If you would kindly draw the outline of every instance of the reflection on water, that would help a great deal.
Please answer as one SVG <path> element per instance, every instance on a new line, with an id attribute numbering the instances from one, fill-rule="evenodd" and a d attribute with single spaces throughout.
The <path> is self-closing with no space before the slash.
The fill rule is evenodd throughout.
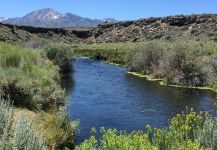
<path id="1" fill-rule="evenodd" d="M 129 131 L 136 130 L 144 130 L 147 123 L 154 127 L 164 127 L 168 125 L 168 120 L 175 114 L 185 110 L 187 106 L 198 111 L 214 110 L 215 94 L 211 92 L 192 89 L 185 89 L 162 86 L 155 82 L 146 81 L 144 78 L 140 78 L 126 73 L 126 72 L 123 68 L 88 59 L 82 58 L 76 60 L 74 64 L 75 73 L 73 73 L 74 82 L 69 82 L 75 86 L 71 90 L 71 98 L 69 111 L 70 113 L 71 119 L 80 119 L 80 134 L 77 140 L 80 142 L 89 137 L 90 129 L 95 126 L 98 130 L 100 127 L 111 128 L 116 128 L 120 130 L 125 130 Z"/>
<path id="2" fill-rule="evenodd" d="M 69 72 L 67 73 L 63 73 L 65 74 L 61 76 L 61 85 L 64 90 L 65 88 L 65 90 L 68 96 L 74 89 L 74 83 L 73 72 Z"/>

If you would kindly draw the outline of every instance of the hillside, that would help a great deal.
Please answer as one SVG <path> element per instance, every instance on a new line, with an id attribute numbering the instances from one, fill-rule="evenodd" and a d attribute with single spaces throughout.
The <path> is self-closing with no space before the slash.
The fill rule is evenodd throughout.
<path id="1" fill-rule="evenodd" d="M 195 39 L 197 40 L 202 39 L 217 40 L 217 25 L 216 27 L 217 19 L 217 14 L 204 14 L 202 15 L 198 15 L 182 16 L 184 15 L 177 16 L 173 16 L 157 18 L 151 18 L 134 21 L 130 21 L 112 24 L 107 24 L 101 25 L 97 28 L 91 32 L 91 36 L 90 40 L 97 43 L 106 42 L 116 42 L 131 41 L 135 42 L 140 41 L 156 39 L 173 40 L 181 38 L 190 39 Z"/>
<path id="2" fill-rule="evenodd" d="M 90 29 L 79 30 L 71 28 L 39 28 L 24 26 L 18 26 L 0 23 L 0 41 L 12 41 L 23 42 L 31 40 L 37 38 L 48 39 L 54 42 L 77 43 L 102 43 L 131 41 L 134 42 L 149 40 L 157 39 L 166 40 L 173 40 L 185 38 L 185 39 L 206 40 L 217 40 L 217 25 L 216 27 L 217 19 L 217 14 L 201 14 L 203 15 L 178 16 L 174 16 L 155 18 L 151 18 L 134 21 L 130 21 L 122 22 L 111 24 L 101 24 L 97 27 L 90 30 Z"/>

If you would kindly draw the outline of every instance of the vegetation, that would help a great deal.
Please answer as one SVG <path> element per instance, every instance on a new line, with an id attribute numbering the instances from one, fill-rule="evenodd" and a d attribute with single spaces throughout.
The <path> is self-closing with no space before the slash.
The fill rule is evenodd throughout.
<path id="1" fill-rule="evenodd" d="M 6 118 L 5 123 L 0 126 L 0 129 L 3 136 L 2 139 L 14 149 L 57 149 L 65 147 L 72 147 L 74 143 L 76 124 L 70 122 L 67 112 L 63 109 L 66 104 L 66 91 L 61 87 L 60 82 L 61 77 L 60 70 L 55 57 L 51 60 L 47 58 L 48 52 L 41 49 L 31 49 L 3 43 L 0 43 L 0 93 L 1 97 L 0 102 L 3 106 L 1 107 L 0 111 L 4 111 L 6 113 L 2 113 L 2 118 Z M 58 49 L 56 49 L 56 53 L 61 56 L 67 56 L 67 58 L 72 57 L 65 49 L 57 53 Z M 9 98 L 13 100 L 14 108 L 3 100 Z M 8 138 L 12 138 L 14 143 L 10 144 Z M 7 108 L 2 109 L 4 105 Z M 14 138 L 16 135 L 16 141 Z M 4 133 L 9 135 L 4 135 Z"/>
<path id="2" fill-rule="evenodd" d="M 141 74 L 153 79 L 158 79 L 163 80 L 163 83 L 169 85 L 177 85 L 187 87 L 208 87 L 217 90 L 217 45 L 215 42 L 201 41 L 184 41 L 168 42 L 157 40 L 140 43 L 127 43 L 80 45 L 76 46 L 76 54 L 81 55 L 88 56 L 95 59 L 101 59 L 106 61 L 125 65 L 128 71 Z M 212 118 L 207 113 L 205 117 L 203 113 L 197 114 L 191 110 L 189 113 L 178 114 L 173 118 L 171 120 L 168 128 L 162 129 L 152 128 L 148 125 L 146 128 L 147 132 L 137 131 L 128 134 L 124 131 L 118 131 L 115 129 L 110 129 L 106 131 L 103 127 L 101 130 L 101 137 L 100 141 L 93 133 L 89 140 L 84 141 L 81 145 L 76 147 L 77 150 L 96 149 L 145 149 L 167 150 L 182 149 L 188 150 L 193 149 L 197 150 L 206 149 L 217 149 L 217 117 Z"/>
<path id="3" fill-rule="evenodd" d="M 128 149 L 131 150 L 137 149 L 138 150 L 173 150 L 177 149 L 184 150 L 191 150 L 216 149 L 217 139 L 216 141 L 217 135 L 217 122 L 216 118 L 211 118 L 207 113 L 205 118 L 203 113 L 196 114 L 193 110 L 187 113 L 178 114 L 173 118 L 171 120 L 168 128 L 162 129 L 154 128 L 153 130 L 148 124 L 146 127 L 147 132 L 145 133 L 141 131 L 135 131 L 129 134 L 124 131 L 118 132 L 115 128 L 114 130 L 110 129 L 106 131 L 103 127 L 101 130 L 102 137 L 101 140 L 97 140 L 94 134 L 91 136 L 89 140 L 84 141 L 81 145 L 76 147 L 76 150 L 87 150 L 92 149 L 99 150 L 97 149 L 104 150 L 111 150 L 115 149 L 124 150 Z M 93 134 L 96 131 L 93 129 Z"/>
<path id="4" fill-rule="evenodd" d="M 0 93 L 1 97 L 0 102 L 0 134 L 0 146 L 4 149 L 63 149 L 65 146 L 71 148 L 74 143 L 76 124 L 70 122 L 67 114 L 65 110 L 60 110 L 66 104 L 66 94 L 60 83 L 60 72 L 70 71 L 72 61 L 74 53 L 73 46 L 62 44 L 53 44 L 46 46 L 44 50 L 24 48 L 20 46 L 13 46 L 9 44 L 0 43 Z M 207 86 L 217 90 L 217 44 L 211 42 L 183 41 L 178 41 L 173 43 L 158 41 L 141 43 L 123 43 L 111 44 L 89 45 L 78 45 L 75 50 L 76 55 L 89 56 L 95 59 L 100 59 L 119 64 L 125 65 L 128 70 L 153 77 L 162 79 L 167 84 L 173 84 L 191 87 L 196 86 Z M 89 140 L 84 141 L 81 145 L 76 147 L 77 150 L 101 149 L 103 150 L 112 149 L 143 149 L 164 150 L 183 149 L 188 150 L 217 149 L 217 119 L 201 113 L 197 114 L 193 111 L 187 113 L 177 114 L 170 122 L 168 128 L 163 129 L 151 128 L 148 124 L 146 127 L 147 132 L 135 131 L 129 134 L 123 131 L 101 129 L 102 138 L 99 141 L 94 134 L 95 130 Z M 8 97 L 13 100 L 15 108 L 6 100 Z"/>
<path id="5" fill-rule="evenodd" d="M 72 71 L 72 60 L 74 55 L 73 46 L 67 45 L 68 44 L 63 44 L 57 43 L 59 44 L 51 44 L 46 47 L 45 46 L 45 51 L 46 55 L 48 58 L 49 59 L 53 61 L 55 65 L 58 65 L 60 67 L 61 71 L 65 72 L 68 71 Z"/>
<path id="6" fill-rule="evenodd" d="M 102 59 L 111 62 L 120 64 L 124 64 L 129 71 L 133 72 L 137 72 L 141 74 L 150 76 L 152 78 L 157 78 L 162 79 L 165 84 L 169 85 L 169 84 L 185 86 L 186 87 L 209 87 L 217 90 L 217 44 L 213 42 L 186 41 L 166 42 L 164 41 L 156 40 L 154 41 L 149 41 L 141 43 L 126 43 L 90 45 L 78 45 L 76 49 L 76 53 L 87 56 L 97 59 Z"/>
<path id="7" fill-rule="evenodd" d="M 25 117 L 23 115 L 19 116 L 17 123 L 18 124 L 14 124 L 14 110 L 11 105 L 9 101 L 1 99 L 0 102 L 0 108 L 1 106 L 0 113 L 0 119 L 1 117 L 0 124 L 0 134 L 1 132 L 0 139 L 0 145 L 1 149 L 38 149 L 45 150 L 46 148 L 45 142 L 43 138 L 38 134 L 36 134 L 33 130 L 33 122 L 31 121 L 27 121 Z"/>
<path id="8" fill-rule="evenodd" d="M 166 84 L 170 84 L 181 85 L 190 87 L 201 86 L 207 86 L 216 89 L 217 87 L 216 79 L 217 75 L 217 44 L 208 42 L 207 43 L 203 42 L 204 43 L 192 41 L 188 42 L 182 41 L 178 41 L 174 43 L 156 42 L 149 42 L 142 45 L 133 50 L 129 51 L 126 56 L 126 65 L 129 71 L 134 71 L 139 72 L 153 77 L 154 78 L 159 78 L 163 79 Z"/>
<path id="9" fill-rule="evenodd" d="M 114 63 L 124 65 L 125 61 L 125 57 L 127 50 L 135 48 L 138 44 L 142 44 L 140 43 L 135 43 L 128 42 L 124 43 L 111 43 L 97 44 L 81 45 L 77 45 L 77 47 L 75 49 L 75 54 L 77 55 L 91 57 L 92 59 L 103 60 Z"/>
<path id="10" fill-rule="evenodd" d="M 10 96 L 11 99 L 13 99 L 15 105 L 25 107 L 31 109 L 41 109 L 46 110 L 64 103 L 65 99 L 64 90 L 60 88 L 59 81 L 60 77 L 57 66 L 52 65 L 52 62 L 50 61 L 38 51 L 26 49 L 18 46 L 14 46 L 6 44 L 0 44 L 0 88 L 0 94 L 5 97 Z"/>

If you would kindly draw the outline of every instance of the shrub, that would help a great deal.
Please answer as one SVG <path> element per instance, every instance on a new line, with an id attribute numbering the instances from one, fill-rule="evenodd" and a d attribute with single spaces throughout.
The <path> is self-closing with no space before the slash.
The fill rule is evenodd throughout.
<path id="1" fill-rule="evenodd" d="M 25 42 L 24 46 L 28 48 L 35 48 L 33 49 L 38 48 L 42 48 L 48 44 L 50 42 L 48 40 L 37 38 L 33 38 L 31 39 L 26 42 Z"/>
<path id="2" fill-rule="evenodd" d="M 158 40 L 151 40 L 153 41 L 137 42 L 107 43 L 83 45 L 78 45 L 75 50 L 75 53 L 79 55 L 90 57 L 94 59 L 100 59 L 119 64 L 125 65 L 128 71 L 134 71 L 143 74 L 148 75 L 154 78 L 159 78 L 163 79 L 166 84 L 170 84 L 181 85 L 190 87 L 195 86 L 207 86 L 216 89 L 217 85 L 217 78 L 216 80 L 217 72 L 217 45 L 215 42 L 199 41 L 191 40 L 187 41 L 181 40 L 169 42 Z"/>
<path id="3" fill-rule="evenodd" d="M 216 137 L 217 139 L 216 132 L 216 118 L 204 117 L 203 112 L 198 114 L 192 110 L 185 113 L 178 114 L 174 117 L 171 120 L 168 128 L 161 129 L 155 128 L 152 133 L 152 128 L 148 124 L 146 128 L 147 132 L 145 133 L 141 131 L 134 131 L 128 134 L 124 131 L 125 132 L 119 131 L 119 132 L 115 129 L 110 129 L 106 131 L 103 127 L 101 130 L 102 137 L 99 141 L 93 134 L 89 140 L 85 140 L 82 144 L 76 147 L 76 150 L 87 150 L 92 149 L 99 150 L 118 149 L 123 150 L 128 149 L 132 150 L 136 149 L 141 150 L 145 149 L 152 150 L 184 150 L 195 150 L 212 149 L 216 149 Z M 95 130 L 92 131 L 95 133 Z"/>
<path id="4" fill-rule="evenodd" d="M 71 148 L 75 145 L 76 129 L 78 125 L 78 123 L 74 121 L 75 122 L 71 122 L 68 120 L 70 120 L 68 115 L 69 114 L 64 111 L 61 111 L 57 112 L 53 112 L 49 113 L 41 112 L 35 119 L 35 123 L 37 124 L 36 129 L 40 134 L 44 135 L 44 140 L 45 140 L 47 145 L 49 148 L 62 149 L 65 147 Z"/>
<path id="5" fill-rule="evenodd" d="M 117 150 L 115 149 L 121 150 L 125 150 L 127 149 L 132 150 L 136 149 L 140 150 L 153 150 L 158 149 L 154 146 L 152 146 L 147 135 L 142 133 L 143 132 L 133 132 L 129 134 L 128 134 L 125 132 L 117 132 L 117 130 L 116 129 L 112 130 L 110 128 L 107 132 L 103 127 L 101 130 L 102 136 L 102 140 L 98 143 L 97 139 L 93 136 L 88 140 L 87 140 L 79 146 L 74 149 L 79 150 L 85 150 L 96 149 L 105 150 Z"/>
<path id="6" fill-rule="evenodd" d="M 46 148 L 45 143 L 42 137 L 35 133 L 33 129 L 33 122 L 29 122 L 21 115 L 18 119 L 18 124 L 14 125 L 14 111 L 12 107 L 10 102 L 1 98 L 0 101 L 0 108 L 1 106 L 0 113 L 0 131 L 1 135 L 0 136 L 0 145 L 1 149 L 38 149 L 45 150 Z"/>
<path id="7" fill-rule="evenodd" d="M 126 57 L 126 66 L 128 70 L 133 71 L 142 72 L 146 74 L 150 74 L 154 72 L 153 71 L 154 67 L 159 65 L 159 61 L 161 56 L 162 56 L 162 49 L 160 45 L 151 42 L 149 43 L 143 44 L 137 47 L 135 51 L 135 49 L 130 50 L 127 54 Z"/>
<path id="8" fill-rule="evenodd" d="M 12 145 L 13 149 L 35 149 L 46 150 L 45 142 L 43 138 L 38 135 L 34 132 L 34 126 L 32 121 L 28 121 L 21 115 L 19 119 L 15 129 L 15 133 L 13 139 L 13 143 Z"/>
<path id="9" fill-rule="evenodd" d="M 0 147 L 2 148 L 6 148 L 10 145 L 9 142 L 10 137 L 12 133 L 12 130 L 11 130 L 13 122 L 13 109 L 9 106 L 11 105 L 9 101 L 6 101 L 0 98 Z"/>
<path id="10" fill-rule="evenodd" d="M 164 79 L 165 83 L 170 84 L 182 85 L 187 86 L 203 86 L 216 87 L 216 74 L 217 76 L 216 69 L 217 64 L 216 57 L 216 44 L 211 43 L 190 41 L 189 42 L 183 41 L 177 41 L 173 43 L 156 41 L 147 42 L 133 49 L 128 51 L 126 55 L 125 63 L 129 71 L 134 71 L 146 74 L 155 77 Z"/>
<path id="11" fill-rule="evenodd" d="M 74 52 L 74 50 L 72 46 L 64 44 L 51 44 L 45 48 L 45 52 L 47 57 L 54 62 L 55 65 L 58 65 L 63 72 L 67 71 L 71 71 L 72 69 L 72 63 Z"/>
<path id="12" fill-rule="evenodd" d="M 46 57 L 39 51 L 29 49 L 21 48 L 23 47 L 14 46 L 6 44 L 0 44 L 0 94 L 5 97 L 10 96 L 14 100 L 14 104 L 18 106 L 26 107 L 30 109 L 43 109 L 45 110 L 64 104 L 65 98 L 65 93 L 59 84 L 60 78 L 58 67 L 52 65 Z"/>
<path id="13" fill-rule="evenodd" d="M 205 122 L 202 129 L 199 131 L 197 136 L 198 136 L 199 141 L 201 144 L 202 145 L 208 149 L 214 150 L 217 149 L 217 118 L 215 117 L 216 118 L 211 118 L 209 117 Z"/>

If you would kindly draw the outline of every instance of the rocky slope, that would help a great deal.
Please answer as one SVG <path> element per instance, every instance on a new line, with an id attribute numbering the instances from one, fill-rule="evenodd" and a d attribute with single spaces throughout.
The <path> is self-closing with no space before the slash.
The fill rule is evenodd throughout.
<path id="1" fill-rule="evenodd" d="M 89 35 L 89 31 L 83 30 L 80 31 L 72 29 L 54 28 L 44 28 L 25 26 L 18 26 L 7 24 L 0 23 L 0 41 L 8 42 L 12 42 L 23 43 L 34 40 L 43 40 L 52 42 L 56 42 L 75 43 L 80 43 L 86 39 Z"/>
<path id="2" fill-rule="evenodd" d="M 217 41 L 217 14 L 204 14 L 202 15 L 178 16 L 173 16 L 157 18 L 150 18 L 141 20 L 121 22 L 112 24 L 105 23 L 100 25 L 92 30 L 76 30 L 69 28 L 65 29 L 61 28 L 51 28 L 53 29 L 45 28 L 37 28 L 25 26 L 16 26 L 5 24 L 0 24 L 0 41 L 16 41 L 21 42 L 30 40 L 34 38 L 48 39 L 54 42 L 79 43 L 91 43 L 114 42 L 119 42 L 130 41 L 135 42 L 149 40 L 157 39 L 166 40 L 189 39 L 202 40 L 212 40 Z"/>
<path id="3" fill-rule="evenodd" d="M 91 31 L 91 36 L 90 41 L 99 43 L 102 42 L 113 42 L 134 41 L 132 42 L 140 41 L 158 39 L 168 40 L 185 39 L 193 39 L 200 40 L 204 39 L 213 40 L 217 40 L 217 14 L 201 14 L 203 15 L 198 15 L 182 16 L 184 15 L 177 16 L 173 16 L 157 18 L 151 18 L 135 21 L 130 21 L 112 24 L 107 24 L 101 25 L 97 28 Z"/>
<path id="4" fill-rule="evenodd" d="M 23 17 L 19 18 L 10 18 L 6 20 L 2 21 L 5 23 L 19 25 L 24 25 L 38 27 L 53 28 L 72 27 L 95 27 L 99 24 L 105 21 L 114 22 L 118 22 L 114 19 L 103 19 L 103 20 L 84 18 L 79 16 L 71 13 L 62 14 L 57 11 L 50 8 L 44 8 L 46 9 L 37 10 L 32 12 L 28 14 Z"/>

